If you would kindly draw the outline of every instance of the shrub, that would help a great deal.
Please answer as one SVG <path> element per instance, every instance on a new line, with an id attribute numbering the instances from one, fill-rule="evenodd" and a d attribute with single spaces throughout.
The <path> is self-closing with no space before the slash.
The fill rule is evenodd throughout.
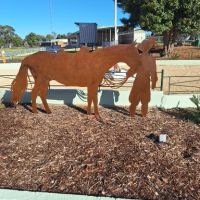
<path id="1" fill-rule="evenodd" d="M 197 110 L 200 111 L 200 94 L 199 96 L 193 95 L 193 97 L 189 99 L 196 105 Z"/>
<path id="2" fill-rule="evenodd" d="M 199 123 L 200 123 L 200 94 L 199 96 L 193 95 L 193 97 L 189 99 L 196 105 L 197 111 L 193 113 L 193 116 L 196 122 Z"/>

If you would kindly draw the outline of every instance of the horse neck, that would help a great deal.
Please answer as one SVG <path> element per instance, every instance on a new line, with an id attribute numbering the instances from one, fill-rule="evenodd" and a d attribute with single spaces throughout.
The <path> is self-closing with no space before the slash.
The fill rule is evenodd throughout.
<path id="1" fill-rule="evenodd" d="M 125 49 L 124 51 L 120 49 L 116 48 L 117 49 L 113 48 L 109 48 L 111 49 L 105 49 L 101 52 L 99 52 L 99 58 L 100 64 L 99 62 L 102 71 L 106 72 L 106 71 L 117 63 L 120 62 L 124 62 L 126 63 L 126 53 Z"/>

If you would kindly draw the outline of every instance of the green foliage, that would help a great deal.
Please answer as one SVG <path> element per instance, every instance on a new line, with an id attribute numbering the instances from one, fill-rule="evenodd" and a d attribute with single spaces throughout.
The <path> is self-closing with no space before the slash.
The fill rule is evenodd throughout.
<path id="1" fill-rule="evenodd" d="M 5 43 L 4 39 L 0 38 L 0 48 L 2 48 L 5 44 Z"/>
<path id="2" fill-rule="evenodd" d="M 194 120 L 196 123 L 200 123 L 200 111 L 198 111 L 193 114 Z"/>
<path id="3" fill-rule="evenodd" d="M 196 105 L 198 111 L 200 111 L 200 96 L 193 95 L 193 97 L 189 99 Z"/>
<path id="4" fill-rule="evenodd" d="M 23 39 L 17 35 L 15 35 L 12 39 L 12 43 L 14 47 L 19 47 L 23 46 Z"/>
<path id="5" fill-rule="evenodd" d="M 142 29 L 165 35 L 164 45 L 169 45 L 171 41 L 173 43 L 178 33 L 189 33 L 187 34 L 198 33 L 200 30 L 200 0 L 150 0 L 152 1 L 146 0 L 118 0 L 118 6 L 122 8 L 125 12 L 129 14 L 129 18 L 124 18 L 121 20 L 125 25 L 135 27 L 139 25 Z"/>
<path id="6" fill-rule="evenodd" d="M 198 123 L 200 123 L 200 94 L 199 96 L 193 95 L 193 97 L 189 99 L 195 104 L 195 105 L 197 109 L 193 114 L 194 121 Z"/>
<path id="7" fill-rule="evenodd" d="M 15 47 L 21 46 L 23 45 L 23 41 L 16 33 L 15 35 L 15 30 L 12 26 L 4 25 L 6 26 L 0 25 L 0 47 L 11 47 L 12 45 L 17 46 Z"/>
<path id="8" fill-rule="evenodd" d="M 0 109 L 4 109 L 5 107 L 5 106 L 1 101 L 0 103 Z"/>
<path id="9" fill-rule="evenodd" d="M 67 35 L 63 34 L 58 34 L 57 37 L 57 39 L 66 39 L 67 37 Z"/>
<path id="10" fill-rule="evenodd" d="M 39 46 L 41 42 L 46 37 L 39 35 L 36 34 L 32 32 L 30 33 L 25 37 L 25 41 L 27 42 L 30 47 Z"/>
<path id="11" fill-rule="evenodd" d="M 140 25 L 143 29 L 151 31 L 158 33 L 162 33 L 165 31 L 169 31 L 175 28 L 182 33 L 192 33 L 200 31 L 200 0 L 150 0 L 152 1 L 146 0 L 118 0 L 118 5 L 125 11 L 123 12 L 129 13 L 129 18 L 123 18 L 122 21 L 125 24 L 129 26 L 135 26 Z"/>
<path id="12" fill-rule="evenodd" d="M 50 41 L 55 38 L 54 37 L 52 34 L 47 34 L 46 37 L 46 41 Z"/>
<path id="13" fill-rule="evenodd" d="M 168 55 L 169 59 L 175 60 L 180 58 L 180 55 L 177 53 L 171 53 Z"/>

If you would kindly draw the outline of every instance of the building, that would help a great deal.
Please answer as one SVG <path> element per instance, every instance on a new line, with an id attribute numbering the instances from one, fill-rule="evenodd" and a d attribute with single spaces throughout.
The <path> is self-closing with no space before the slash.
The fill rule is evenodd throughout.
<path id="1" fill-rule="evenodd" d="M 145 33 L 145 31 L 140 29 L 131 29 L 124 26 L 118 26 L 118 43 L 121 44 L 125 44 L 134 43 L 132 42 L 140 43 L 146 38 Z M 92 45 L 95 46 L 110 46 L 114 45 L 115 34 L 114 27 L 115 26 L 108 26 L 104 27 L 97 27 L 96 31 L 96 41 L 96 45 Z M 68 40 L 69 46 L 79 46 L 84 43 L 80 41 L 81 36 L 80 38 L 81 26 L 79 25 L 85 24 L 87 25 L 91 23 L 76 23 L 79 27 L 79 31 L 73 33 L 68 36 Z M 91 30 L 90 30 L 88 34 L 88 37 L 93 36 L 95 35 L 94 32 L 92 35 Z M 84 35 L 86 32 L 85 30 Z"/>
<path id="2" fill-rule="evenodd" d="M 47 41 L 41 42 L 41 46 L 43 47 L 52 46 L 58 45 L 56 46 L 65 47 L 67 44 L 68 46 L 68 39 L 52 39 L 51 41 Z"/>

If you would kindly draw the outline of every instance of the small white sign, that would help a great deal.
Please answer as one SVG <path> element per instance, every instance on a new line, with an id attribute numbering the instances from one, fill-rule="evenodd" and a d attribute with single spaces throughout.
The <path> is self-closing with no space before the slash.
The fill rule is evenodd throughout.
<path id="1" fill-rule="evenodd" d="M 159 142 L 166 142 L 167 138 L 167 135 L 165 134 L 160 134 L 159 138 Z"/>

